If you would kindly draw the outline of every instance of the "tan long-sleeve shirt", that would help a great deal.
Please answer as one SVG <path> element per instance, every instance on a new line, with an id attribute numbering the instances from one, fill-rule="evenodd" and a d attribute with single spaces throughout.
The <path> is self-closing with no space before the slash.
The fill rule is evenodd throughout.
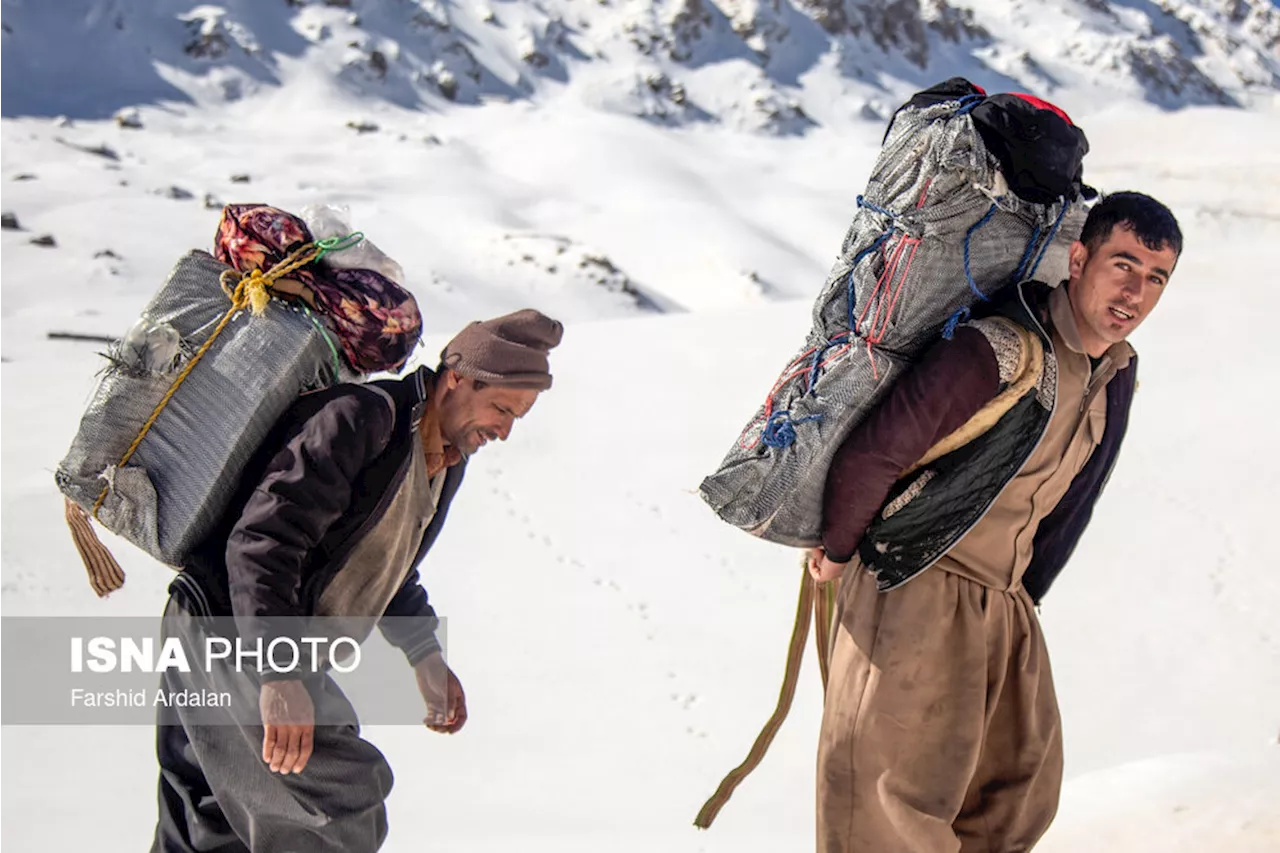
<path id="1" fill-rule="evenodd" d="M 1033 543 L 1039 524 L 1053 511 L 1102 438 L 1106 420 L 1106 395 L 1102 392 L 1115 373 L 1128 365 L 1133 351 L 1126 342 L 1114 344 L 1094 367 L 1084 351 L 1065 285 L 1054 290 L 1049 301 L 1057 375 L 1056 401 L 1053 414 L 1039 445 L 978 524 L 941 558 L 937 567 L 989 586 L 1004 589 L 1016 588 L 1031 561 Z M 1053 362 L 1046 362 L 1046 370 L 1054 369 Z"/>

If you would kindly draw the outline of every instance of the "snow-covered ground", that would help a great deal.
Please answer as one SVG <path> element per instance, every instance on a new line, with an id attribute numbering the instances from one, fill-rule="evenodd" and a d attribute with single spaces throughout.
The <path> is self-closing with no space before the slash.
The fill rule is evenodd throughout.
<path id="1" fill-rule="evenodd" d="M 478 455 L 423 577 L 449 624 L 450 657 L 467 690 L 471 716 L 464 733 L 450 739 L 406 726 L 367 729 L 396 769 L 388 850 L 802 850 L 810 846 L 820 686 L 811 651 L 791 716 L 767 758 L 705 834 L 690 826 L 698 806 L 743 755 L 775 702 L 799 580 L 797 555 L 722 525 L 694 495 L 807 330 L 810 302 L 836 253 L 883 127 L 875 122 L 826 122 L 797 136 L 751 133 L 728 121 L 673 127 L 602 107 L 586 84 L 543 87 L 536 98 L 416 111 L 330 87 L 303 54 L 277 56 L 274 85 L 232 103 L 166 103 L 142 108 L 140 131 L 89 118 L 6 117 L 0 125 L 0 194 L 23 230 L 2 232 L 0 600 L 4 615 L 158 615 L 171 573 L 105 533 L 130 578 L 105 602 L 92 596 L 64 524 L 51 473 L 68 446 L 100 362 L 97 344 L 47 339 L 48 330 L 121 335 L 181 251 L 210 244 L 220 202 L 262 201 L 293 209 L 314 201 L 349 205 L 354 223 L 405 267 L 428 324 L 419 359 L 428 363 L 463 322 L 531 304 L 566 321 L 565 343 L 551 356 L 557 383 L 506 443 Z M 1273 546 L 1280 464 L 1267 442 L 1280 413 L 1274 390 L 1280 293 L 1272 250 L 1280 235 L 1280 113 L 1201 106 L 1170 113 L 1125 97 L 1093 103 L 1072 89 L 1073 115 L 1090 137 L 1085 177 L 1103 190 L 1142 189 L 1170 203 L 1187 233 L 1187 250 L 1156 314 L 1136 336 L 1143 372 L 1125 452 L 1089 534 L 1043 608 L 1066 732 L 1068 780 L 1059 816 L 1042 847 L 1048 851 L 1267 851 L 1280 849 L 1280 578 Z M 153 734 L 148 728 L 4 728 L 2 845 L 11 850 L 135 850 L 147 844 L 155 816 Z M 521 4 L 501 3 L 497 17 L 528 13 Z M 56 247 L 28 242 L 49 233 Z"/>

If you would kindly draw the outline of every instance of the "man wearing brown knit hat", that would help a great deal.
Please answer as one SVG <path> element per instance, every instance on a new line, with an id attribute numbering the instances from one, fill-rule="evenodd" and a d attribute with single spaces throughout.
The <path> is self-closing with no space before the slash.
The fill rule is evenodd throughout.
<path id="1" fill-rule="evenodd" d="M 527 309 L 465 327 L 444 349 L 437 369 L 420 368 L 403 379 L 339 385 L 304 395 L 282 419 L 250 465 L 241 492 L 213 536 L 198 550 L 172 584 L 165 615 L 186 626 L 204 617 L 233 616 L 244 640 L 254 640 L 252 626 L 280 625 L 299 617 L 336 617 L 373 622 L 410 663 L 428 711 L 423 721 L 434 732 L 455 733 L 468 718 L 459 680 L 445 664 L 436 634 L 437 621 L 416 567 L 436 540 L 471 455 L 492 440 L 505 440 L 552 382 L 547 353 L 562 341 L 561 323 Z M 210 725 L 210 709 L 161 708 L 158 721 L 159 816 L 152 853 L 291 851 L 362 853 L 379 849 L 387 833 L 384 800 L 392 785 L 391 770 L 378 748 L 359 737 L 354 710 L 327 673 L 263 672 L 256 683 L 258 720 L 239 719 L 231 710 Z M 192 690 L 189 675 L 167 670 L 162 690 Z"/>

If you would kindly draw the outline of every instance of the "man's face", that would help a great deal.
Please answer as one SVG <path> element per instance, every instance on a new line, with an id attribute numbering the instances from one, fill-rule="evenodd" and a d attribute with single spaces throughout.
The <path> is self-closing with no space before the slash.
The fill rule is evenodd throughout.
<path id="1" fill-rule="evenodd" d="M 475 380 L 460 376 L 452 370 L 446 370 L 441 380 L 443 393 L 439 399 L 441 430 L 444 440 L 469 457 L 490 441 L 507 439 L 516 420 L 526 415 L 536 400 L 540 391 L 487 385 L 477 390 Z"/>
<path id="2" fill-rule="evenodd" d="M 1085 350 L 1092 356 L 1099 357 L 1113 344 L 1126 339 L 1156 306 L 1177 260 L 1174 250 L 1165 244 L 1158 250 L 1151 250 L 1141 242 L 1126 223 L 1115 225 L 1105 241 L 1092 252 L 1081 242 L 1074 243 L 1070 252 L 1070 279 L 1068 284 L 1070 299 Z"/>

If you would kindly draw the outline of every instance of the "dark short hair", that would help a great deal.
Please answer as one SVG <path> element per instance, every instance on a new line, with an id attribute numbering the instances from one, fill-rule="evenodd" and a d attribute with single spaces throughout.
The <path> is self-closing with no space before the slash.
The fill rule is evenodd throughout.
<path id="1" fill-rule="evenodd" d="M 1167 247 L 1172 248 L 1176 256 L 1180 256 L 1183 246 L 1183 236 L 1177 221 L 1172 212 L 1156 199 L 1138 192 L 1125 191 L 1108 194 L 1090 209 L 1079 239 L 1092 252 L 1109 238 L 1116 225 L 1127 226 L 1144 246 L 1155 252 Z"/>

